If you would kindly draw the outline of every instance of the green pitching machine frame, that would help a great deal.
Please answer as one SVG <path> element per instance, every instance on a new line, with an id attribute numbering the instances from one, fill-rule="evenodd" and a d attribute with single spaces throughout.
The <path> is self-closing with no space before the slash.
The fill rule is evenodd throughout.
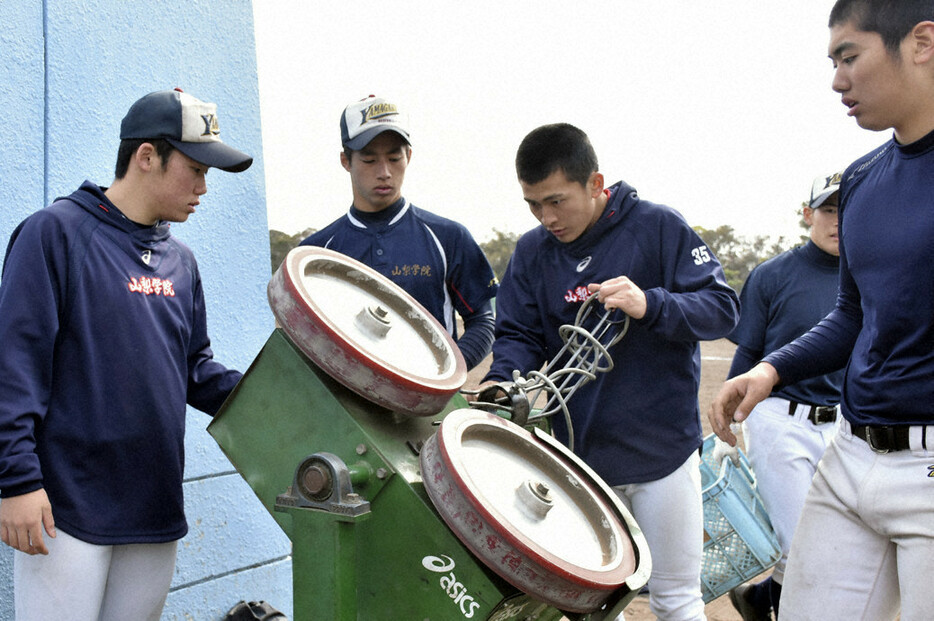
<path id="1" fill-rule="evenodd" d="M 432 417 L 411 417 L 392 412 L 367 401 L 329 377 L 296 347 L 281 330 L 277 328 L 207 429 L 293 543 L 293 616 L 296 621 L 406 620 L 433 621 L 460 619 L 555 621 L 564 618 L 584 621 L 615 618 L 644 585 L 648 576 L 638 570 L 610 599 L 608 610 L 584 615 L 562 612 L 517 590 L 476 559 L 440 518 L 422 484 L 418 451 L 447 413 L 468 405 L 461 395 L 455 395 L 443 411 Z"/>

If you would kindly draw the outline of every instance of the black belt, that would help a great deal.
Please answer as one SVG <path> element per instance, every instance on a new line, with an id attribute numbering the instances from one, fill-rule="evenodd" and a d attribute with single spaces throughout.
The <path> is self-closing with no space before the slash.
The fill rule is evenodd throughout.
<path id="1" fill-rule="evenodd" d="M 886 453 L 894 451 L 908 450 L 910 448 L 909 441 L 909 432 L 910 426 L 891 426 L 853 425 L 852 430 L 853 435 L 869 444 L 870 448 L 877 453 Z"/>
<path id="2" fill-rule="evenodd" d="M 789 401 L 789 415 L 794 416 L 798 406 L 810 407 L 807 418 L 816 425 L 833 422 L 837 419 L 837 410 L 836 406 L 818 406 L 798 403 L 793 401 Z"/>

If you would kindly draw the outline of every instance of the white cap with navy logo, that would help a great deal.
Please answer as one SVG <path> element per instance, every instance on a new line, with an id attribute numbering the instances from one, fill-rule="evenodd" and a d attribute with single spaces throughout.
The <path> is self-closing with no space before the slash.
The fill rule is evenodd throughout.
<path id="1" fill-rule="evenodd" d="M 840 184 L 842 177 L 842 172 L 837 172 L 829 176 L 822 176 L 815 179 L 812 184 L 811 194 L 808 206 L 812 209 L 816 209 L 821 206 L 824 202 L 840 189 Z"/>
<path id="2" fill-rule="evenodd" d="M 153 92 L 139 99 L 132 105 L 121 123 L 120 139 L 164 139 L 185 155 L 201 164 L 230 172 L 240 172 L 249 168 L 253 161 L 252 157 L 222 142 L 219 136 L 220 132 L 216 104 L 204 102 L 177 89 Z"/>
<path id="3" fill-rule="evenodd" d="M 341 137 L 343 146 L 355 151 L 360 150 L 381 133 L 388 130 L 395 131 L 410 145 L 408 117 L 396 104 L 370 94 L 370 96 L 346 107 L 341 117 Z"/>

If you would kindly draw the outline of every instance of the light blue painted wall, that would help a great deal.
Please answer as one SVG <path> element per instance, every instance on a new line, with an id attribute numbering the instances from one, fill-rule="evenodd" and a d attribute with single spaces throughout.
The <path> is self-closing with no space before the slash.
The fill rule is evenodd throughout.
<path id="1" fill-rule="evenodd" d="M 0 249 L 5 249 L 11 231 L 22 219 L 60 195 L 69 193 L 87 178 L 105 186 L 112 180 L 120 120 L 132 102 L 147 92 L 179 86 L 200 99 L 218 103 L 222 139 L 255 156 L 254 164 L 246 173 L 230 174 L 214 170 L 208 175 L 208 192 L 197 212 L 187 223 L 174 225 L 172 233 L 193 248 L 204 280 L 212 342 L 218 360 L 245 371 L 273 329 L 264 289 L 269 278 L 269 254 L 257 77 L 251 1 L 247 0 L 164 0 L 158 3 L 135 0 L 1 0 L 0 5 L 0 110 Z M 237 600 L 265 599 L 291 617 L 291 578 L 290 543 L 205 431 L 209 417 L 193 410 L 188 413 L 187 460 L 185 492 L 190 534 L 181 542 L 175 577 L 163 619 L 218 620 Z M 12 620 L 12 552 L 4 545 L 0 550 L 0 620 Z"/>

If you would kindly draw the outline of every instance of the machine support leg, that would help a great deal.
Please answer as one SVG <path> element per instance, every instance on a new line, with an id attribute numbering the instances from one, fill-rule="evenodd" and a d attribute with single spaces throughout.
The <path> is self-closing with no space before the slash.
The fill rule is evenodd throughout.
<path id="1" fill-rule="evenodd" d="M 295 621 L 319 621 L 323 619 L 332 619 L 336 621 L 354 621 L 358 619 L 355 569 L 357 548 L 354 522 L 340 521 L 318 511 L 306 509 L 292 510 L 294 526 L 293 540 L 293 616 Z"/>

